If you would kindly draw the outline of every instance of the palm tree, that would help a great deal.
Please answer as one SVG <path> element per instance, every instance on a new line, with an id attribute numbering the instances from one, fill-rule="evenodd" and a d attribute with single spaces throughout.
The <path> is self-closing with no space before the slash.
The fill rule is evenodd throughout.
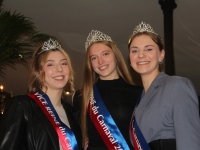
<path id="1" fill-rule="evenodd" d="M 33 49 L 44 41 L 51 37 L 53 37 L 46 34 L 39 33 L 31 19 L 21 14 L 16 12 L 16 11 L 12 13 L 9 11 L 4 10 L 1 8 L 3 0 L 0 0 L 0 76 L 2 76 L 6 73 L 4 72 L 5 66 L 9 65 L 13 66 L 18 62 L 22 63 L 27 62 L 27 58 L 31 57 L 33 53 Z"/>

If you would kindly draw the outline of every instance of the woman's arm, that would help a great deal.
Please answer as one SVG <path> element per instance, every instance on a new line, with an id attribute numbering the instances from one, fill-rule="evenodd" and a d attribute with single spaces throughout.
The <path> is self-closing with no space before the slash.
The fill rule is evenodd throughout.
<path id="1" fill-rule="evenodd" d="M 189 79 L 185 78 L 179 78 L 179 80 L 175 83 L 171 97 L 173 101 L 173 107 L 172 111 L 174 123 L 176 142 L 177 150 L 190 150 L 188 149 L 194 150 L 198 150 L 200 147 L 200 127 L 199 108 L 199 104 L 197 95 L 193 85 Z"/>

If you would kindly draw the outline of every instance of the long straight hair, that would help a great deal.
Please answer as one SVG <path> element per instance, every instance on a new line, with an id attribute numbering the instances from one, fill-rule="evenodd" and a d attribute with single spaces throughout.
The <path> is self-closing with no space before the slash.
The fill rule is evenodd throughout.
<path id="1" fill-rule="evenodd" d="M 113 40 L 113 42 L 107 41 L 97 41 L 99 42 L 95 42 L 89 46 L 86 52 L 84 66 L 83 86 L 83 90 L 82 95 L 83 95 L 81 113 L 81 124 L 83 140 L 83 146 L 88 137 L 87 132 L 87 123 L 86 118 L 87 120 L 87 114 L 88 106 L 90 99 L 90 95 L 92 91 L 93 93 L 93 84 L 98 80 L 99 76 L 93 69 L 92 66 L 90 58 L 90 46 L 96 43 L 101 43 L 111 48 L 113 52 L 117 63 L 117 67 L 116 67 L 118 75 L 124 79 L 127 83 L 132 84 L 134 84 L 133 83 L 132 79 L 125 62 L 123 57 L 120 51 L 115 44 Z"/>

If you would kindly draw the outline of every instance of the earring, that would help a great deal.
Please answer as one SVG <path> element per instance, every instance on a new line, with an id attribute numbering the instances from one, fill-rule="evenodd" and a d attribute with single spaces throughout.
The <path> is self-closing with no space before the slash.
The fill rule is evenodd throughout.
<path id="1" fill-rule="evenodd" d="M 163 64 L 163 61 L 162 61 L 160 62 L 159 63 L 159 64 Z"/>

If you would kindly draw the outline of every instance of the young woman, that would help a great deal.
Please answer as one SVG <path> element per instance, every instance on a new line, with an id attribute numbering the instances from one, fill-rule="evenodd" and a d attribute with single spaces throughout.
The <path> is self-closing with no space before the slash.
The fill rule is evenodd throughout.
<path id="1" fill-rule="evenodd" d="M 72 108 L 69 104 L 62 99 L 62 95 L 65 90 L 69 90 L 70 92 L 74 93 L 74 73 L 72 68 L 70 59 L 67 53 L 62 49 L 60 44 L 55 40 L 49 39 L 51 40 L 46 41 L 43 46 L 39 47 L 35 52 L 32 59 L 31 66 L 31 74 L 29 88 L 29 94 L 14 97 L 7 105 L 0 126 L 0 149 L 3 150 L 34 150 L 69 150 L 73 149 L 77 150 L 82 146 L 78 146 L 81 141 L 81 131 L 73 115 Z"/>
<path id="2" fill-rule="evenodd" d="M 121 53 L 111 38 L 100 31 L 96 31 L 92 30 L 88 37 L 85 45 L 86 47 L 85 63 L 84 67 L 83 88 L 82 90 L 76 92 L 74 99 L 74 106 L 77 110 L 81 110 L 81 122 L 83 138 L 83 143 L 88 140 L 88 150 L 127 149 L 133 149 L 130 142 L 129 135 L 129 131 L 130 119 L 137 100 L 140 94 L 142 89 L 138 86 L 133 85 L 131 78 L 124 60 Z M 82 103 L 82 109 L 80 108 Z"/>
<path id="3" fill-rule="evenodd" d="M 150 25 L 143 22 L 135 28 L 135 29 L 129 40 L 130 59 L 132 68 L 141 75 L 142 83 L 143 81 L 144 90 L 140 100 L 138 103 L 134 113 L 130 129 L 132 141 L 136 150 L 140 148 L 147 150 L 150 148 L 153 150 L 190 150 L 198 150 L 200 147 L 200 127 L 199 108 L 198 99 L 193 84 L 186 78 L 175 76 L 169 76 L 160 70 L 165 54 L 164 47 L 161 39 L 158 34 L 154 32 Z"/>

